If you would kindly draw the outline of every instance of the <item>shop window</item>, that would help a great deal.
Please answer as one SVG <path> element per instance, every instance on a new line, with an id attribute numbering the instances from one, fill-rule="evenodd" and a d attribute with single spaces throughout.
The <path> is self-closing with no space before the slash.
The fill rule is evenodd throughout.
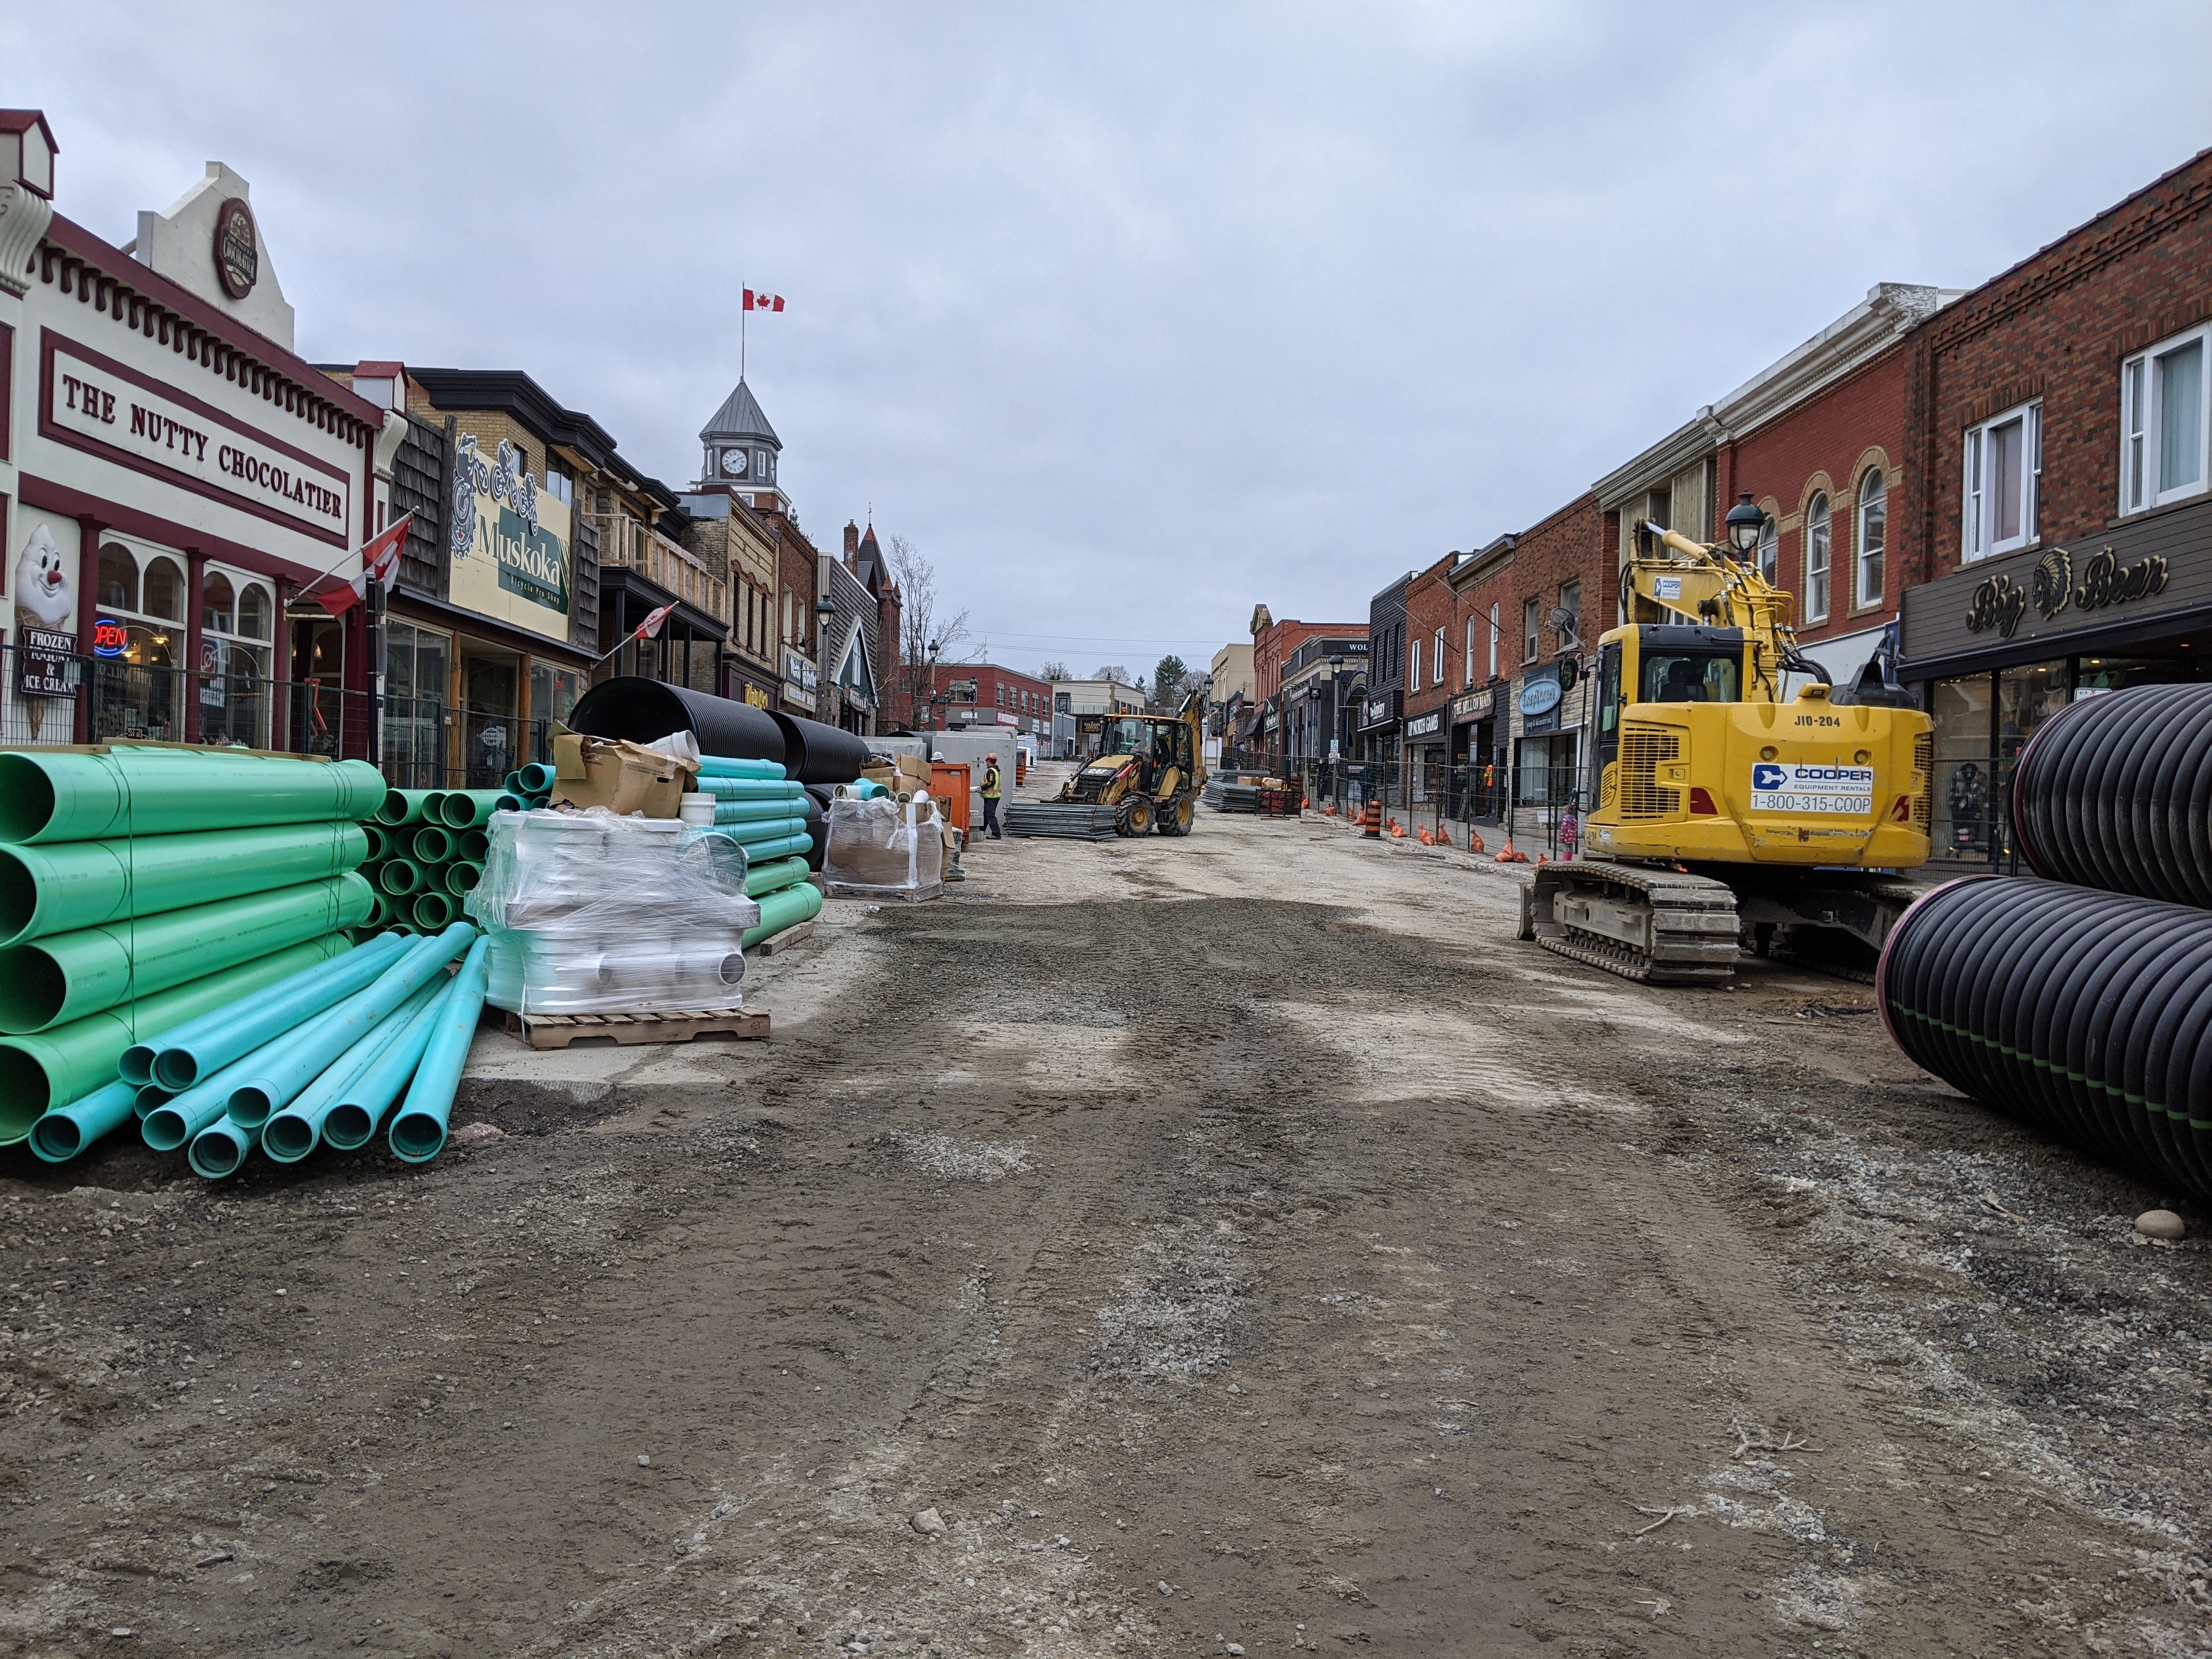
<path id="1" fill-rule="evenodd" d="M 1966 432 L 1965 439 L 1965 473 L 1962 520 L 1962 556 L 1968 562 L 2023 548 L 2035 538 L 2040 466 L 2040 404 L 2019 406 Z"/>
<path id="2" fill-rule="evenodd" d="M 531 683 L 531 759 L 550 761 L 550 737 L 551 722 L 568 724 L 585 687 L 582 672 L 538 662 L 532 664 Z"/>
<path id="3" fill-rule="evenodd" d="M 1933 851 L 1939 856 L 1972 859 L 1989 856 L 1996 835 L 1996 788 L 1991 720 L 1993 677 L 1986 673 L 1934 683 L 1929 704 L 1935 741 Z"/>
<path id="4" fill-rule="evenodd" d="M 1559 608 L 1565 613 L 1566 620 L 1559 630 L 1561 649 L 1573 648 L 1579 646 L 1580 585 L 1578 581 L 1571 581 L 1562 585 L 1559 593 Z"/>
<path id="5" fill-rule="evenodd" d="M 1854 554 L 1856 570 L 1856 604 L 1863 608 L 1879 605 L 1883 599 L 1887 521 L 1886 485 L 1882 472 L 1871 469 L 1861 481 L 1857 507 L 1857 526 Z"/>
<path id="6" fill-rule="evenodd" d="M 392 618 L 387 622 L 384 755 L 387 773 L 406 787 L 436 787 L 445 783 L 452 641 L 449 635 Z"/>
<path id="7" fill-rule="evenodd" d="M 140 611 L 137 562 L 130 550 L 114 543 L 102 545 L 99 557 L 99 592 L 97 603 L 100 609 L 136 613 Z"/>
<path id="8" fill-rule="evenodd" d="M 204 629 L 227 633 L 234 632 L 235 594 L 230 580 L 220 573 L 210 570 L 204 574 L 203 584 L 202 626 Z"/>
<path id="9" fill-rule="evenodd" d="M 183 570 L 172 560 L 159 556 L 148 559 L 143 578 L 143 609 L 148 617 L 181 624 L 185 618 L 185 582 Z"/>
<path id="10" fill-rule="evenodd" d="M 1757 567 L 1761 578 L 1771 586 L 1778 586 L 1778 534 L 1777 522 L 1770 513 L 1762 520 L 1756 551 Z"/>
<path id="11" fill-rule="evenodd" d="M 1539 601 L 1533 597 L 1524 600 L 1522 615 L 1523 663 L 1534 663 L 1538 659 L 1540 650 L 1539 629 Z"/>
<path id="12" fill-rule="evenodd" d="M 248 583 L 240 589 L 237 616 L 237 632 L 250 638 L 265 641 L 270 637 L 273 601 L 268 589 L 259 583 Z"/>
<path id="13" fill-rule="evenodd" d="M 210 568 L 204 573 L 202 636 L 196 689 L 203 741 L 265 748 L 270 741 L 270 626 L 274 597 L 267 585 L 241 574 Z"/>
<path id="14" fill-rule="evenodd" d="M 1807 511 L 1805 531 L 1806 560 L 1806 620 L 1809 623 L 1823 622 L 1828 615 L 1832 529 L 1830 501 L 1825 493 L 1815 494 Z"/>
<path id="15" fill-rule="evenodd" d="M 2207 434 L 2212 425 L 2212 410 L 2206 397 L 2206 358 L 2212 347 L 2212 330 L 2201 326 L 2127 360 L 2122 368 L 2122 512 L 2130 513 L 2203 492 L 2212 462 Z"/>

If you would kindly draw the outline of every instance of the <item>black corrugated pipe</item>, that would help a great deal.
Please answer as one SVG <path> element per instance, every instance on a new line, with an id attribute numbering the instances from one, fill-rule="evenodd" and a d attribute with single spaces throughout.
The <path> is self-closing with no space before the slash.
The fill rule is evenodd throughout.
<path id="1" fill-rule="evenodd" d="M 2212 1200 L 2212 911 L 2030 878 L 1980 877 L 1940 885 L 1916 902 L 1890 932 L 1876 974 L 1878 1004 L 1893 1039 L 1911 1060 L 1985 1104 L 2097 1156 L 2179 1185 L 2199 1200 Z"/>
<path id="2" fill-rule="evenodd" d="M 687 727 L 693 732 L 702 754 L 787 763 L 784 730 L 769 713 L 748 704 L 641 677 L 616 677 L 591 688 L 577 703 L 568 722 L 572 729 L 589 735 L 647 743 Z"/>
<path id="3" fill-rule="evenodd" d="M 2203 908 L 2212 903 L 2212 685 L 2169 684 L 2132 688 L 2068 704 L 2037 730 L 2020 756 L 2012 777 L 2011 813 L 2016 844 L 2031 868 L 2052 879 Z"/>
<path id="4" fill-rule="evenodd" d="M 818 721 L 776 710 L 772 716 L 784 733 L 787 775 L 808 784 L 832 785 L 856 781 L 868 761 L 868 745 L 863 738 Z"/>
<path id="5" fill-rule="evenodd" d="M 811 870 L 819 872 L 823 867 L 826 853 L 827 818 L 825 808 L 811 788 L 805 794 L 806 833 L 811 837 L 811 845 L 805 857 Z"/>

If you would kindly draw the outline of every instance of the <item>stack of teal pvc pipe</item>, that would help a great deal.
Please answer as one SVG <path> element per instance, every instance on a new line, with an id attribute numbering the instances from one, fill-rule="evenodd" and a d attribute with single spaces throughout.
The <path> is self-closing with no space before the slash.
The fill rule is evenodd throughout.
<path id="1" fill-rule="evenodd" d="M 500 803 L 502 810 L 538 810 L 548 806 L 556 769 L 550 763 L 532 763 L 507 774 L 504 781 L 506 789 Z"/>
<path id="2" fill-rule="evenodd" d="M 463 899 L 481 878 L 488 843 L 483 827 L 495 811 L 514 808 L 507 792 L 495 790 L 436 791 L 396 789 L 385 791 L 368 830 L 372 843 L 362 872 L 376 890 L 377 903 L 370 928 L 412 934 L 437 934 L 461 915 Z"/>
<path id="3" fill-rule="evenodd" d="M 742 936 L 747 950 L 818 915 L 823 905 L 823 893 L 810 882 L 806 855 L 812 843 L 807 831 L 803 785 L 786 778 L 784 768 L 774 762 L 710 756 L 703 757 L 695 786 L 699 792 L 713 794 L 718 800 L 714 833 L 735 841 L 744 848 L 749 862 L 745 891 L 761 904 L 763 921 Z"/>
<path id="4" fill-rule="evenodd" d="M 242 755 L 234 751 L 118 748 L 91 753 L 29 750 L 0 752 L 0 1146 L 26 1139 L 42 1116 L 101 1096 L 112 1105 L 120 1057 L 135 1044 L 325 963 L 347 951 L 349 932 L 369 921 L 374 893 L 358 870 L 370 847 L 359 824 L 383 797 L 384 782 L 373 766 Z"/>

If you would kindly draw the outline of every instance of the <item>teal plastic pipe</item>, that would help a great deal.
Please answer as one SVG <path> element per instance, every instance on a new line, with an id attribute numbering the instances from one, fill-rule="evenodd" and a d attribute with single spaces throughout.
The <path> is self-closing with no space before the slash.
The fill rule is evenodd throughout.
<path id="1" fill-rule="evenodd" d="M 441 799 L 439 817 L 451 829 L 464 830 L 483 823 L 489 818 L 505 792 L 498 790 L 451 791 Z"/>
<path id="2" fill-rule="evenodd" d="M 501 811 L 520 811 L 531 810 L 523 798 L 511 793 L 502 793 L 497 799 L 495 810 Z"/>
<path id="3" fill-rule="evenodd" d="M 446 791 L 432 790 L 424 794 L 422 803 L 420 821 L 428 823 L 442 823 L 442 811 Z"/>
<path id="4" fill-rule="evenodd" d="M 261 1066 L 265 1050 L 258 1050 L 241 1057 L 154 1109 L 141 1119 L 141 1138 L 155 1152 L 171 1152 L 185 1148 L 204 1130 L 225 1115 L 229 1092 Z M 347 1003 L 314 1014 L 295 1030 L 285 1033 L 269 1047 L 283 1048 L 310 1036 L 332 1022 Z"/>
<path id="5" fill-rule="evenodd" d="M 33 1152 L 44 1162 L 60 1163 L 75 1157 L 94 1141 L 134 1119 L 133 1104 L 137 1090 L 119 1079 L 71 1103 L 49 1111 L 34 1121 L 29 1137 Z"/>
<path id="6" fill-rule="evenodd" d="M 0 843 L 40 844 L 368 817 L 385 792 L 380 774 L 365 761 L 325 763 L 234 755 L 219 750 L 184 753 L 116 749 L 99 755 L 23 749 L 0 752 Z"/>
<path id="7" fill-rule="evenodd" d="M 733 799 L 717 797 L 714 822 L 719 826 L 787 818 L 795 817 L 804 817 L 805 807 L 787 799 Z"/>
<path id="8" fill-rule="evenodd" d="M 386 827 L 374 819 L 362 821 L 359 827 L 367 842 L 367 851 L 360 863 L 373 864 L 381 860 L 391 850 L 391 840 Z"/>
<path id="9" fill-rule="evenodd" d="M 219 1118 L 195 1135 L 187 1150 L 187 1161 L 193 1171 L 206 1179 L 222 1179 L 235 1173 L 260 1139 L 258 1131 L 247 1129 L 226 1118 Z"/>
<path id="10" fill-rule="evenodd" d="M 700 763 L 700 775 L 781 780 L 787 776 L 785 769 L 780 763 L 763 760 L 713 756 L 704 756 Z"/>
<path id="11" fill-rule="evenodd" d="M 326 1144 L 340 1151 L 359 1150 L 374 1138 L 377 1127 L 416 1070 L 451 983 L 441 987 L 433 982 L 438 994 L 422 1007 L 393 1040 L 330 1107 L 324 1119 L 322 1138 Z"/>
<path id="12" fill-rule="evenodd" d="M 809 881 L 769 892 L 758 899 L 763 921 L 743 934 L 740 945 L 748 949 L 786 930 L 817 916 L 823 907 L 823 893 Z"/>
<path id="13" fill-rule="evenodd" d="M 360 826 L 328 823 L 0 848 L 0 949 L 43 937 L 339 875 L 357 868 L 370 854 L 370 839 Z"/>
<path id="14" fill-rule="evenodd" d="M 424 800 L 434 792 L 425 790 L 406 790 L 393 788 L 385 792 L 375 816 L 378 823 L 393 827 L 422 821 Z"/>
<path id="15" fill-rule="evenodd" d="M 374 894 L 371 914 L 363 926 L 370 930 L 381 929 L 390 923 L 392 914 L 388 896 L 379 890 Z"/>
<path id="16" fill-rule="evenodd" d="M 729 832 L 733 838 L 748 844 L 798 833 L 804 830 L 806 820 L 803 815 L 789 814 L 757 818 L 725 816 L 743 808 L 719 807 L 716 815 L 716 827 Z"/>
<path id="17" fill-rule="evenodd" d="M 419 864 L 433 866 L 445 864 L 453 854 L 453 839 L 452 832 L 445 826 L 438 824 L 426 824 L 416 830 L 406 849 L 407 854 Z"/>
<path id="18" fill-rule="evenodd" d="M 520 794 L 549 794 L 556 778 L 556 769 L 553 765 L 544 763 L 532 763 L 518 769 L 511 776 L 507 786 L 509 792 Z"/>
<path id="19" fill-rule="evenodd" d="M 502 793 L 522 793 L 519 771 L 511 769 L 504 775 L 501 783 Z"/>
<path id="20" fill-rule="evenodd" d="M 147 1085 L 137 1088 L 132 1104 L 134 1116 L 141 1121 L 154 1109 L 173 1097 L 172 1091 L 163 1089 L 157 1085 Z"/>
<path id="21" fill-rule="evenodd" d="M 256 1127 L 295 1097 L 322 1070 L 465 950 L 477 937 L 475 927 L 459 921 L 433 938 L 422 940 L 370 986 L 343 1003 L 298 1037 L 270 1045 L 252 1058 L 252 1074 L 233 1085 L 224 1109 L 238 1121 Z"/>
<path id="22" fill-rule="evenodd" d="M 426 933 L 435 933 L 453 921 L 457 906 L 453 896 L 441 888 L 426 890 L 414 897 L 410 915 L 416 926 Z"/>
<path id="23" fill-rule="evenodd" d="M 380 866 L 377 878 L 379 887 L 388 895 L 398 897 L 414 892 L 422 885 L 423 876 L 421 866 L 412 859 L 392 857 Z"/>
<path id="24" fill-rule="evenodd" d="M 473 829 L 460 832 L 456 840 L 456 856 L 461 860 L 481 866 L 489 854 L 489 836 L 483 829 Z"/>
<path id="25" fill-rule="evenodd" d="M 811 872 L 804 857 L 789 856 L 752 865 L 745 878 L 744 890 L 747 896 L 757 898 L 797 883 L 806 881 Z"/>
<path id="26" fill-rule="evenodd" d="M 445 1144 L 454 1097 L 480 1018 L 488 982 L 487 939 L 476 940 L 453 981 L 440 1001 L 430 1036 L 405 1099 L 389 1131 L 390 1148 L 404 1161 L 420 1164 L 434 1158 Z"/>
<path id="27" fill-rule="evenodd" d="M 319 969 L 292 975 L 262 995 L 226 1003 L 206 1015 L 129 1050 L 121 1070 L 173 1091 L 181 1091 L 368 986 L 392 964 L 406 948 L 404 939 L 381 935 Z"/>
<path id="28" fill-rule="evenodd" d="M 444 989 L 444 981 L 433 978 L 333 1062 L 284 1109 L 271 1115 L 261 1129 L 261 1148 L 274 1162 L 295 1163 L 311 1152 L 320 1139 L 324 1120 L 343 1095 L 388 1046 L 400 1036 L 416 1014 Z"/>
<path id="29" fill-rule="evenodd" d="M 758 842 L 742 842 L 750 857 L 758 861 L 766 862 L 795 854 L 803 856 L 811 850 L 812 837 L 801 832 L 778 839 Z"/>
<path id="30" fill-rule="evenodd" d="M 465 896 L 480 884 L 483 866 L 480 860 L 457 860 L 446 866 L 443 874 L 444 887 L 447 892 L 457 897 Z"/>
<path id="31" fill-rule="evenodd" d="M 0 1031 L 18 1035 L 40 1031 L 143 994 L 149 994 L 361 922 L 371 913 L 373 890 L 357 872 L 343 876 L 45 938 L 0 952 Z"/>
<path id="32" fill-rule="evenodd" d="M 722 799 L 798 799 L 804 794 L 804 785 L 794 782 L 762 779 L 727 777 L 702 774 L 693 780 L 697 792 L 713 794 Z"/>

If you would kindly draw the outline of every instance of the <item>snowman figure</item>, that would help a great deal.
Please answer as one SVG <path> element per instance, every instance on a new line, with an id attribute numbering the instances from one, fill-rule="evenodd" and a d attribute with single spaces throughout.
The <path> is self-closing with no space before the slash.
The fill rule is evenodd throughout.
<path id="1" fill-rule="evenodd" d="M 21 630 L 35 626 L 52 630 L 65 630 L 75 607 L 73 589 L 62 553 L 46 522 L 35 526 L 25 544 L 15 573 L 15 597 L 19 649 L 22 648 Z M 35 741 L 40 737 L 46 698 L 27 697 L 32 738 Z"/>

